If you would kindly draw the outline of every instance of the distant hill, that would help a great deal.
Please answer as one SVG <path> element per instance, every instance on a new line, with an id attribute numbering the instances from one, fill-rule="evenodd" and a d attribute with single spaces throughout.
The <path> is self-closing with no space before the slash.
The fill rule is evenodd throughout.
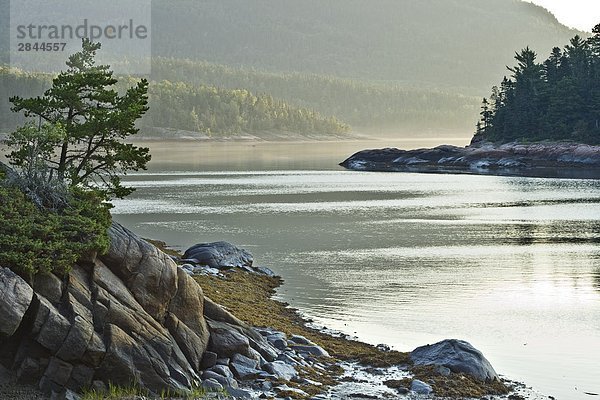
<path id="1" fill-rule="evenodd" d="M 145 128 L 144 132 L 185 131 L 187 136 L 208 136 L 214 138 L 252 134 L 261 137 L 264 133 L 273 136 L 273 132 L 280 132 L 295 137 L 344 137 L 348 130 L 348 126 L 333 117 L 326 117 L 309 109 L 291 106 L 286 103 L 267 94 L 255 94 L 243 89 L 231 90 L 196 84 L 187 84 L 183 82 L 171 82 L 163 80 L 159 82 L 151 81 L 149 91 L 149 112 L 141 119 L 141 125 Z M 8 96 L 36 97 L 41 95 L 51 84 L 51 76 L 43 74 L 32 74 L 6 68 L 0 66 L 0 131 L 10 131 L 25 122 L 23 115 L 11 112 Z M 133 85 L 136 79 L 127 77 L 121 79 L 118 89 L 122 90 Z"/>
<path id="2" fill-rule="evenodd" d="M 488 91 L 490 86 L 506 73 L 504 66 L 511 63 L 515 50 L 528 46 L 545 56 L 558 43 L 564 44 L 578 32 L 562 26 L 550 12 L 536 5 L 514 0 L 287 0 L 164 0 L 153 2 L 153 52 L 155 56 L 196 59 L 235 66 L 244 65 L 266 70 L 311 72 L 355 79 L 395 81 L 402 84 L 419 84 L 431 87 L 460 88 L 463 93 L 471 91 L 478 95 Z"/>
<path id="3" fill-rule="evenodd" d="M 342 126 L 332 116 L 362 132 L 389 133 L 399 134 L 404 132 L 427 133 L 470 131 L 476 122 L 481 97 L 487 95 L 491 86 L 508 74 L 504 65 L 512 65 L 515 50 L 529 46 L 545 58 L 554 45 L 566 43 L 577 32 L 562 25 L 546 10 L 533 4 L 515 0 L 162 0 L 154 0 L 152 9 L 153 81 L 181 82 L 178 103 L 155 92 L 154 107 L 165 107 L 145 119 L 155 126 L 188 130 L 202 130 L 210 126 L 213 133 L 227 134 L 270 127 L 275 119 L 289 118 L 284 127 L 296 127 L 330 131 L 338 131 Z M 10 91 L 0 90 L 0 120 L 5 127 L 13 126 L 20 118 L 9 114 L 7 97 L 15 92 L 30 95 L 37 94 L 37 85 L 22 77 Z M 247 112 L 238 119 L 236 109 L 242 110 L 240 89 L 267 102 L 274 114 L 269 117 Z M 217 114 L 216 121 L 200 111 L 206 102 L 197 99 L 213 95 L 215 100 L 225 92 L 228 105 L 209 108 Z M 7 13 L 1 13 L 0 28 L 0 66 L 7 46 Z M 0 0 L 0 10 L 8 9 L 8 0 Z M 311 121 L 308 125 L 298 121 L 306 116 Z M 292 117 L 298 110 L 304 117 Z M 206 118 L 200 124 L 195 117 Z"/>
<path id="4" fill-rule="evenodd" d="M 153 60 L 152 71 L 152 78 L 157 81 L 184 82 L 230 89 L 245 89 L 255 93 L 267 93 L 294 106 L 315 110 L 324 115 L 333 115 L 362 132 L 391 132 L 472 131 L 479 112 L 481 98 L 451 92 L 425 88 L 407 87 L 391 84 L 375 83 L 339 78 L 332 76 L 302 73 L 271 73 L 245 68 L 237 68 L 212 63 L 162 58 L 158 57 Z"/>

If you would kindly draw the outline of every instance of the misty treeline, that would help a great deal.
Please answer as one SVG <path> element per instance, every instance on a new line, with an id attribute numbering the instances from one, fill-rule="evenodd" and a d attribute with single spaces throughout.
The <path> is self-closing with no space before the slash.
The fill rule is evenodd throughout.
<path id="1" fill-rule="evenodd" d="M 282 100 L 278 100 L 267 94 L 256 95 L 245 89 L 230 90 L 201 85 L 195 85 L 179 82 L 161 81 L 150 86 L 149 94 L 150 100 L 150 110 L 143 124 L 154 127 L 174 128 L 205 133 L 209 135 L 233 135 L 243 133 L 258 133 L 267 131 L 290 132 L 305 134 L 338 135 L 346 133 L 350 128 L 332 116 L 327 118 L 312 110 L 290 106 Z"/>
<path id="2" fill-rule="evenodd" d="M 393 128 L 406 130 L 445 129 L 467 129 L 477 115 L 478 98 L 431 90 L 370 83 L 313 74 L 293 73 L 268 73 L 252 69 L 236 68 L 204 62 L 158 58 L 153 61 L 150 89 L 150 110 L 141 122 L 145 126 L 195 131 L 213 135 L 229 135 L 273 130 L 309 134 L 333 135 L 342 134 L 350 130 L 347 124 L 359 129 Z M 0 92 L 9 95 L 35 96 L 42 93 L 50 81 L 50 76 L 23 73 L 16 69 L 0 69 Z M 8 101 L 3 97 L 0 101 L 0 129 L 12 129 L 22 122 L 19 115 L 10 114 Z M 134 78 L 122 78 L 122 82 L 129 82 Z"/>
<path id="3" fill-rule="evenodd" d="M 230 89 L 244 88 L 255 93 L 266 93 L 295 106 L 316 110 L 325 115 L 333 115 L 356 128 L 384 128 L 389 127 L 409 129 L 464 129 L 471 125 L 477 113 L 479 99 L 473 97 L 427 89 L 407 88 L 392 84 L 379 84 L 314 74 L 296 73 L 276 73 L 259 71 L 255 69 L 232 67 L 207 62 L 162 58 L 158 58 L 153 61 L 152 73 L 155 80 L 181 81 Z"/>
<path id="4" fill-rule="evenodd" d="M 159 82 L 151 82 L 149 89 L 149 101 L 150 109 L 141 122 L 142 126 L 177 129 L 200 132 L 212 136 L 218 136 L 269 131 L 279 131 L 306 134 L 337 135 L 346 133 L 350 127 L 333 117 L 325 117 L 314 111 L 304 108 L 292 106 L 267 94 L 255 94 L 243 89 L 234 90 L 222 89 L 203 85 L 163 80 Z M 0 67 L 0 130 L 9 131 L 24 123 L 23 116 L 10 111 L 9 96 L 17 95 L 26 97 L 42 95 L 51 83 L 51 75 L 25 73 L 17 70 Z M 124 87 L 136 80 L 130 77 L 120 79 L 120 84 Z"/>
<path id="5" fill-rule="evenodd" d="M 586 39 L 576 36 L 564 48 L 554 47 L 549 57 L 543 62 L 537 62 L 537 54 L 528 47 L 515 54 L 517 65 L 508 69 L 513 73 L 510 78 L 505 77 L 499 87 L 493 86 L 490 98 L 484 98 L 481 110 L 481 119 L 477 125 L 476 140 L 487 140 L 497 142 L 555 140 L 567 140 L 600 145 L 600 24 L 593 29 L 594 35 Z"/>

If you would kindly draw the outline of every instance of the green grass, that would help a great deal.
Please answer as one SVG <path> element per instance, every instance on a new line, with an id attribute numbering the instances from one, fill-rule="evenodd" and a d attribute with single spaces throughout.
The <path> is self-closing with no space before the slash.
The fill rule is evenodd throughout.
<path id="1" fill-rule="evenodd" d="M 141 397 L 145 399 L 168 400 L 172 399 L 183 400 L 193 400 L 209 398 L 208 393 L 203 387 L 195 386 L 189 391 L 184 391 L 172 389 L 165 389 L 158 395 L 152 395 L 147 391 L 134 384 L 127 386 L 122 386 L 109 384 L 107 391 L 99 391 L 91 389 L 84 390 L 82 394 L 82 400 L 130 400 L 137 399 Z M 221 394 L 226 395 L 224 391 Z"/>

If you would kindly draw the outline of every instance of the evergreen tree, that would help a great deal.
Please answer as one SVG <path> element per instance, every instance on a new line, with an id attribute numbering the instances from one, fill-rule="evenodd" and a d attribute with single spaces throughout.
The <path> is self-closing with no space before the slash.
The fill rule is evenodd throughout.
<path id="1" fill-rule="evenodd" d="M 84 39 L 82 43 L 82 50 L 70 56 L 67 62 L 68 69 L 53 79 L 51 88 L 46 91 L 42 97 L 24 99 L 20 97 L 11 97 L 14 112 L 24 112 L 26 117 L 34 117 L 45 123 L 62 127 L 64 134 L 53 151 L 45 154 L 42 161 L 53 171 L 48 178 L 66 182 L 70 186 L 86 186 L 100 189 L 108 196 L 124 197 L 134 190 L 122 185 L 120 176 L 130 170 L 145 169 L 147 163 L 150 159 L 148 148 L 141 148 L 121 141 L 139 131 L 134 124 L 147 110 L 147 94 L 148 82 L 143 79 L 120 96 L 114 87 L 117 82 L 109 66 L 96 65 L 94 58 L 101 45 Z M 18 147 L 10 155 L 12 164 L 23 167 L 28 161 L 20 152 Z"/>
<path id="2" fill-rule="evenodd" d="M 482 106 L 481 119 L 477 126 L 477 141 L 486 140 L 497 142 L 508 142 L 516 140 L 570 140 L 595 144 L 600 143 L 600 24 L 593 29 L 594 35 L 586 40 L 576 35 L 563 50 L 557 47 L 553 48 L 549 57 L 541 64 L 536 63 L 536 54 L 527 47 L 515 55 L 517 65 L 508 68 L 512 73 L 511 78 L 504 78 L 499 90 L 496 86 L 492 89 L 491 104 L 485 98 Z"/>

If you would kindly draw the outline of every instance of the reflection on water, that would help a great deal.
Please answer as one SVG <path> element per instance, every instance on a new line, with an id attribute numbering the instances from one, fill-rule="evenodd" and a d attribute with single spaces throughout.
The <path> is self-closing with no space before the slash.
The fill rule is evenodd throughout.
<path id="1" fill-rule="evenodd" d="M 325 161 L 319 157 L 302 170 L 302 162 L 291 161 L 281 170 L 280 160 L 292 160 L 299 147 L 293 146 L 261 170 L 218 170 L 215 154 L 211 171 L 198 171 L 195 158 L 187 171 L 180 157 L 176 168 L 165 162 L 148 174 L 133 175 L 129 181 L 139 189 L 133 197 L 116 203 L 117 219 L 146 237 L 158 238 L 185 247 L 201 241 L 227 240 L 248 248 L 259 262 L 273 268 L 287 280 L 278 295 L 319 322 L 374 343 L 386 342 L 403 351 L 448 337 L 464 338 L 483 350 L 498 371 L 525 382 L 558 399 L 584 399 L 584 391 L 599 393 L 600 313 L 600 181 L 576 180 L 354 172 L 337 169 L 330 159 L 327 171 L 314 168 Z M 231 153 L 243 155 L 245 150 L 233 149 Z M 245 165 L 256 165 L 252 156 Z"/>

